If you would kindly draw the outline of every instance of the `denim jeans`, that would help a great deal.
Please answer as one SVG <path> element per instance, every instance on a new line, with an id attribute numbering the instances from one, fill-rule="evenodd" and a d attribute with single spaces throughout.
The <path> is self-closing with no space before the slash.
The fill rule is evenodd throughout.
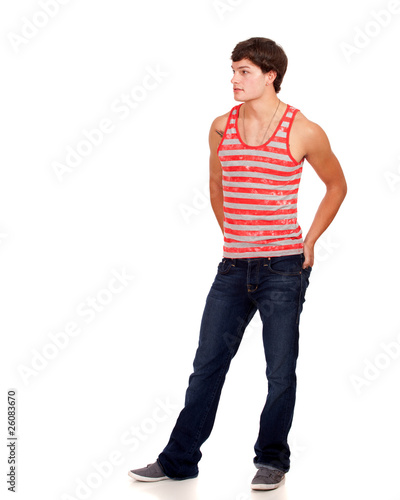
<path id="1" fill-rule="evenodd" d="M 202 456 L 200 447 L 208 439 L 213 427 L 222 389 L 230 364 L 240 345 L 244 331 L 258 308 L 263 325 L 262 332 L 266 363 L 266 374 L 268 382 L 268 392 L 265 405 L 261 414 L 259 432 L 255 447 L 254 463 L 256 467 L 268 467 L 288 472 L 290 465 L 290 451 L 287 440 L 293 417 L 296 391 L 296 364 L 298 355 L 299 321 L 312 267 L 302 269 L 304 254 L 265 258 L 223 258 L 218 265 L 217 273 L 207 296 L 201 323 L 199 341 L 185 397 L 184 407 L 180 413 L 168 443 L 157 459 L 168 477 L 174 479 L 186 479 L 198 476 L 198 463 Z"/>

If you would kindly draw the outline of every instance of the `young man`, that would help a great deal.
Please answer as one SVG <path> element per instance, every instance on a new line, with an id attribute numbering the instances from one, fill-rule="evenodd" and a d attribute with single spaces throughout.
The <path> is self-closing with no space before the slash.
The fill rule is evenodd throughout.
<path id="1" fill-rule="evenodd" d="M 310 121 L 297 109 L 280 101 L 277 95 L 287 68 L 287 58 L 283 49 L 270 39 L 252 38 L 237 44 L 232 54 L 233 85 L 234 99 L 241 103 L 213 121 L 210 131 L 210 194 L 212 207 L 224 237 L 223 257 L 208 295 L 201 323 L 199 343 L 185 399 L 185 405 L 178 418 L 167 445 L 154 464 L 129 472 L 130 477 L 143 481 L 158 481 L 164 479 L 188 479 L 198 476 L 198 463 L 202 455 L 200 449 L 212 430 L 223 384 L 231 361 L 238 349 L 245 329 L 258 309 L 262 320 L 268 393 L 261 415 L 259 432 L 255 447 L 254 464 L 258 470 L 250 486 L 257 490 L 275 489 L 282 484 L 290 465 L 290 452 L 287 440 L 293 417 L 296 388 L 296 364 L 298 353 L 299 321 L 314 260 L 314 245 L 333 220 L 346 194 L 347 186 L 340 164 L 331 149 L 327 136 L 318 125 Z M 304 159 L 312 166 L 327 188 L 305 239 L 297 220 L 297 196 Z M 221 460 L 228 458 L 221 452 Z"/>

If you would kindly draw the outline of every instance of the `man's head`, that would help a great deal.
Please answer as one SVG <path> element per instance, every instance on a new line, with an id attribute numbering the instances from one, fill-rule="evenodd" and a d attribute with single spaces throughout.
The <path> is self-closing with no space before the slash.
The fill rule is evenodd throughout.
<path id="1" fill-rule="evenodd" d="M 271 39 L 255 37 L 238 43 L 232 53 L 231 58 L 233 62 L 238 62 L 244 59 L 251 61 L 255 65 L 259 67 L 264 74 L 271 72 L 275 72 L 276 76 L 273 83 L 276 94 L 280 91 L 282 81 L 287 69 L 288 61 L 287 57 L 283 49 Z"/>

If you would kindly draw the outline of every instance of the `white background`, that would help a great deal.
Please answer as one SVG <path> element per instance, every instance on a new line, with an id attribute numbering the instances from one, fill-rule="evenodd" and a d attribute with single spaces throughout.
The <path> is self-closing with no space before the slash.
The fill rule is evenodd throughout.
<path id="1" fill-rule="evenodd" d="M 1 2 L 1 140 L 0 220 L 1 434 L 2 494 L 7 491 L 7 389 L 18 390 L 18 497 L 24 499 L 125 499 L 244 500 L 263 496 L 276 499 L 400 499 L 398 482 L 400 337 L 398 310 L 400 157 L 398 117 L 400 111 L 398 58 L 400 13 L 385 16 L 381 11 L 394 7 L 391 1 L 339 0 L 330 4 L 314 0 L 276 2 L 261 0 L 183 1 L 69 0 L 46 20 L 42 1 Z M 290 436 L 292 462 L 285 486 L 272 493 L 250 493 L 258 420 L 266 394 L 260 317 L 256 313 L 227 377 L 213 433 L 204 445 L 199 477 L 191 481 L 144 484 L 130 480 L 126 471 L 152 463 L 166 443 L 181 407 L 196 347 L 204 303 L 222 255 L 222 235 L 208 200 L 208 130 L 213 119 L 235 106 L 231 88 L 230 54 L 236 43 L 255 35 L 272 38 L 284 47 L 290 62 L 279 98 L 296 107 L 325 130 L 347 177 L 348 195 L 333 223 L 319 241 L 302 318 L 296 413 Z M 306 162 L 299 197 L 299 220 L 305 235 L 324 192 L 324 186 Z M 57 178 L 53 162 L 65 163 L 68 148 L 75 148 L 104 119 L 114 127 L 73 170 Z M 133 90 L 138 103 L 123 120 L 114 103 Z M 114 272 L 129 276 L 118 292 L 106 292 Z M 32 20 L 44 24 L 22 42 L 15 42 Z M 104 303 L 89 315 L 88 296 Z M 75 323 L 77 336 L 61 334 L 69 323 Z M 57 347 L 51 336 L 64 339 L 64 347 Z M 163 76 L 149 78 L 149 68 Z M 152 90 L 137 90 L 151 81 Z"/>

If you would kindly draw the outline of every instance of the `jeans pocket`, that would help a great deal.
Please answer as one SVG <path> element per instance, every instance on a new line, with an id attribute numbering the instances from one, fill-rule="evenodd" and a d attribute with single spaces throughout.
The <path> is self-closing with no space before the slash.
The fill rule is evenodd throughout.
<path id="1" fill-rule="evenodd" d="M 291 255 L 279 257 L 274 257 L 271 259 L 269 268 L 272 273 L 277 274 L 284 276 L 296 276 L 301 274 L 302 270 L 302 265 L 304 261 L 302 254 L 297 254 L 295 255 Z"/>
<path id="2" fill-rule="evenodd" d="M 232 266 L 232 259 L 228 258 L 223 258 L 219 264 L 218 265 L 218 274 L 228 274 Z"/>

